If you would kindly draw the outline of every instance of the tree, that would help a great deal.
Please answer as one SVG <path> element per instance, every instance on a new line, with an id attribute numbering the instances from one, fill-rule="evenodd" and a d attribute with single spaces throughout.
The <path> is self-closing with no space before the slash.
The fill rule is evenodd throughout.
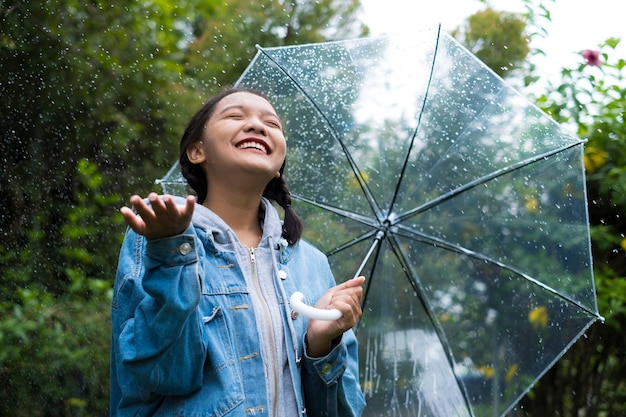
<path id="1" fill-rule="evenodd" d="M 623 376 L 625 372 L 624 329 L 626 325 L 626 226 L 623 214 L 626 210 L 626 155 L 624 115 L 626 111 L 625 60 L 614 56 L 619 39 L 609 39 L 596 50 L 581 51 L 581 64 L 575 68 L 563 68 L 561 82 L 548 84 L 546 93 L 534 99 L 555 120 L 568 126 L 586 141 L 584 159 L 587 175 L 587 185 L 594 268 L 599 311 L 606 319 L 605 323 L 596 323 L 570 349 L 522 400 L 519 408 L 510 415 L 575 417 L 580 415 L 609 417 L 625 415 L 626 391 Z M 547 35 L 540 22 L 551 19 L 549 8 L 540 0 L 522 0 L 526 10 L 522 17 L 527 24 L 519 39 L 496 35 L 500 30 L 497 23 L 499 12 L 491 11 L 469 19 L 466 28 L 474 26 L 474 30 L 468 30 L 468 47 L 474 50 L 494 71 L 508 60 L 498 57 L 499 53 L 528 38 L 530 47 L 534 38 Z M 528 66 L 522 75 L 527 86 L 539 79 L 531 62 L 527 62 Z M 484 57 L 477 48 L 488 43 L 501 46 Z M 544 54 L 541 50 L 530 48 L 529 57 Z M 505 76 L 521 74 L 517 72 L 501 74 Z M 489 35 L 481 41 L 481 33 Z"/>
<path id="2" fill-rule="evenodd" d="M 159 165 L 169 161 L 166 101 L 170 83 L 179 76 L 181 64 L 176 61 L 176 41 L 181 36 L 155 5 L 133 2 L 122 9 L 95 2 L 4 1 L 1 6 L 2 36 L 0 46 L 0 133 L 0 151 L 3 167 L 0 176 L 0 187 L 3 209 L 0 224 L 2 237 L 0 271 L 0 338 L 5 348 L 0 356 L 0 376 L 7 386 L 0 395 L 0 415 L 103 414 L 108 402 L 108 315 L 111 286 L 123 225 L 115 209 L 138 183 L 149 187 Z M 123 175 L 131 165 L 139 176 Z M 163 28 L 171 29 L 172 36 L 159 36 Z"/>
<path id="3" fill-rule="evenodd" d="M 132 194 L 159 190 L 154 183 L 177 158 L 178 141 L 187 120 L 216 86 L 233 81 L 251 57 L 240 48 L 258 43 L 315 41 L 345 34 L 352 26 L 359 0 L 264 2 L 261 7 L 242 1 L 232 1 L 228 7 L 218 0 L 140 1 L 121 3 L 74 0 L 6 0 L 0 3 L 0 161 L 0 199 L 3 209 L 0 219 L 0 337 L 4 348 L 0 354 L 0 377 L 6 384 L 0 395 L 0 414 L 17 416 L 104 415 L 108 407 L 109 306 L 117 255 L 125 225 L 116 210 Z M 212 56 L 210 69 L 199 58 L 207 47 L 220 51 Z M 349 13 L 340 20 L 338 12 Z M 355 25 L 357 35 L 364 30 Z"/>
<path id="4" fill-rule="evenodd" d="M 158 15 L 157 11 L 139 2 L 122 9 L 72 0 L 60 2 L 4 2 L 2 12 L 4 32 L 0 58 L 2 69 L 0 123 L 2 154 L 4 168 L 0 183 L 7 209 L 1 220 L 3 239 L 7 252 L 15 254 L 27 246 L 34 255 L 30 260 L 48 291 L 62 294 L 68 278 L 59 268 L 59 244 L 63 226 L 79 199 L 78 162 L 84 158 L 92 161 L 105 176 L 105 193 L 115 193 L 133 186 L 138 177 L 121 174 L 130 166 L 139 167 L 139 174 L 156 174 L 155 168 L 171 158 L 165 109 L 167 103 L 160 97 L 180 75 L 180 66 L 171 54 L 173 40 L 162 37 L 145 22 L 145 16 Z M 18 256 L 2 264 L 2 271 L 12 269 L 24 262 Z M 174 24 L 155 19 L 154 26 L 172 28 Z M 23 280 L 11 284 L 19 287 L 33 278 L 24 274 Z M 107 208 L 99 215 L 108 219 L 114 214 Z M 101 242 L 87 249 L 99 249 Z M 102 259 L 107 265 L 112 259 Z"/>
<path id="5" fill-rule="evenodd" d="M 575 68 L 563 68 L 561 84 L 548 86 L 549 92 L 538 98 L 539 104 L 558 121 L 571 127 L 582 138 L 587 140 L 584 158 L 586 171 L 594 266 L 599 310 L 605 317 L 605 323 L 596 323 L 587 333 L 546 375 L 522 404 L 525 415 L 545 415 L 547 411 L 556 416 L 623 416 L 626 412 L 626 386 L 622 377 L 626 372 L 626 354 L 623 334 L 626 327 L 626 224 L 623 214 L 626 210 L 626 127 L 623 122 L 626 109 L 626 60 L 613 58 L 619 39 L 609 39 L 596 51 L 582 51 L 580 65 Z M 596 52 L 600 60 L 589 60 L 589 52 Z"/>
<path id="6" fill-rule="evenodd" d="M 248 0 L 236 0 L 221 3 L 193 25 L 194 38 L 186 48 L 186 74 L 198 82 L 198 91 L 202 92 L 201 99 L 223 86 L 234 84 L 254 56 L 256 44 L 266 47 L 318 42 L 362 36 L 367 34 L 367 28 L 356 22 L 356 12 L 360 5 L 360 0 L 330 0 L 316 1 L 302 0 L 286 2 L 279 0 L 262 0 L 252 9 Z"/>
<path id="7" fill-rule="evenodd" d="M 527 23 L 518 14 L 496 11 L 490 8 L 484 10 L 476 13 L 468 18 L 466 25 L 453 31 L 452 35 L 458 38 L 466 47 L 495 72 L 502 77 L 507 77 L 515 70 L 520 68 L 529 54 L 530 50 L 525 32 Z"/>

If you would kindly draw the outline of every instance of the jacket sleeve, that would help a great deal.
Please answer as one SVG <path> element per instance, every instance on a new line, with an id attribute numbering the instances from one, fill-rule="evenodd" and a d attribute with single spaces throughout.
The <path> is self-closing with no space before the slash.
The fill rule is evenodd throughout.
<path id="1" fill-rule="evenodd" d="M 314 358 L 307 355 L 306 335 L 304 335 L 304 350 L 301 380 L 303 388 L 307 413 L 311 417 L 357 417 L 361 415 L 365 406 L 365 399 L 359 383 L 358 368 L 358 345 L 354 331 L 348 330 L 342 336 L 326 357 Z M 294 258 L 296 265 L 307 265 L 302 269 L 309 274 L 305 279 L 312 291 L 312 299 L 317 299 L 329 288 L 333 287 L 336 283 L 326 256 L 317 250 L 309 251 L 304 250 L 298 253 L 304 257 Z M 299 244 L 304 246 L 304 241 Z M 316 287 L 315 291 L 310 287 Z"/>
<path id="2" fill-rule="evenodd" d="M 203 366 L 206 356 L 202 341 L 202 326 L 197 307 L 201 297 L 201 287 L 198 269 L 198 255 L 194 230 L 191 226 L 184 234 L 168 238 L 149 241 L 131 231 L 127 233 L 121 250 L 117 273 L 112 314 L 113 326 L 112 338 L 118 381 L 133 381 L 132 386 L 139 387 L 141 397 L 146 398 L 151 395 L 185 395 L 201 387 Z"/>
<path id="3" fill-rule="evenodd" d="M 337 417 L 360 416 L 365 406 L 365 400 L 358 379 L 358 353 L 357 341 L 353 331 L 349 330 L 343 334 L 341 340 L 331 351 L 327 356 L 319 358 L 312 358 L 307 355 L 305 349 L 304 363 L 302 379 L 305 399 L 308 415 L 314 417 L 322 416 Z"/>

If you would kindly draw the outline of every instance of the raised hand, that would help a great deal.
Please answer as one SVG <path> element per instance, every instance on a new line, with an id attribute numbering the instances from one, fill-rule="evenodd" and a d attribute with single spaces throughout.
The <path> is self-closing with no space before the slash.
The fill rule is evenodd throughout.
<path id="1" fill-rule="evenodd" d="M 157 239 L 176 235 L 185 231 L 190 224 L 194 208 L 195 200 L 195 196 L 188 196 L 185 205 L 177 205 L 171 196 L 167 195 L 160 197 L 155 193 L 150 193 L 148 196 L 149 206 L 139 195 L 134 195 L 130 198 L 130 202 L 135 210 L 136 213 L 128 207 L 122 207 L 120 211 L 126 222 L 135 232 L 144 236 L 148 239 Z"/>
<path id="2" fill-rule="evenodd" d="M 328 290 L 318 301 L 315 306 L 316 308 L 329 309 L 338 309 L 342 314 L 339 319 L 332 321 L 323 321 L 310 319 L 308 323 L 307 332 L 308 354 L 313 357 L 319 357 L 324 356 L 330 352 L 332 341 L 354 326 L 362 314 L 361 306 L 361 302 L 363 290 L 362 288 L 365 278 L 361 276 L 347 281 Z"/>

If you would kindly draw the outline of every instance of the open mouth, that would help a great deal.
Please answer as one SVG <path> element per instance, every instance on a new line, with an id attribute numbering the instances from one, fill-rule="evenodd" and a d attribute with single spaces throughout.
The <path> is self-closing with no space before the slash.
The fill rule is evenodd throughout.
<path id="1" fill-rule="evenodd" d="M 265 154 L 269 154 L 269 150 L 268 148 L 263 142 L 251 140 L 245 140 L 239 143 L 235 146 L 239 149 L 252 149 L 257 150 Z"/>

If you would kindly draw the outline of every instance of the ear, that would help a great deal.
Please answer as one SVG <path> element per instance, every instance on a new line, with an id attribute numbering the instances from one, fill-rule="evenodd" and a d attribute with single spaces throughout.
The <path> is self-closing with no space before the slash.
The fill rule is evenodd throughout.
<path id="1" fill-rule="evenodd" d="M 206 157 L 205 155 L 202 141 L 198 141 L 188 146 L 186 152 L 188 158 L 191 163 L 195 164 L 199 164 L 205 161 Z"/>
<path id="2" fill-rule="evenodd" d="M 281 177 L 281 173 L 279 172 L 277 172 L 274 176 L 274 178 L 278 179 L 279 178 Z"/>

